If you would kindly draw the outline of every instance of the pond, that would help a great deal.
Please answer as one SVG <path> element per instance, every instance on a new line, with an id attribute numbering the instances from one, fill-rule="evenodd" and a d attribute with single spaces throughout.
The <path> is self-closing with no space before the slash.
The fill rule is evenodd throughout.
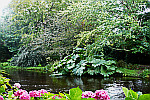
<path id="1" fill-rule="evenodd" d="M 66 76 L 50 76 L 50 73 L 43 73 L 30 71 L 18 70 L 6 70 L 6 72 L 10 75 L 4 75 L 12 80 L 10 82 L 11 84 L 18 83 L 18 82 L 22 85 L 21 89 L 24 89 L 28 91 L 33 90 L 45 89 L 51 92 L 55 93 L 62 92 L 67 92 L 68 94 L 68 90 L 74 87 L 78 87 L 78 86 L 84 91 L 90 90 L 94 92 L 96 91 L 94 90 L 98 90 L 102 89 L 107 90 L 111 99 L 112 100 L 124 100 L 124 95 L 122 90 L 121 87 L 124 86 L 128 88 L 130 88 L 137 92 L 138 91 L 140 91 L 144 93 L 150 93 L 150 79 L 135 78 L 127 77 L 116 77 L 104 78 L 96 76 L 89 77 L 89 76 L 80 77 Z"/>

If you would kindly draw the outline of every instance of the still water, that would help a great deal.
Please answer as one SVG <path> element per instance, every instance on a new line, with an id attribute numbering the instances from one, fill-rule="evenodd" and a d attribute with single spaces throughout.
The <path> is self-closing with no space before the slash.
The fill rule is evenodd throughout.
<path id="1" fill-rule="evenodd" d="M 28 91 L 33 90 L 45 89 L 51 92 L 55 93 L 62 92 L 67 92 L 68 94 L 68 90 L 74 87 L 78 87 L 78 86 L 84 91 L 90 90 L 91 91 L 95 92 L 95 90 L 99 90 L 102 89 L 107 90 L 111 99 L 112 100 L 124 100 L 124 96 L 123 92 L 121 88 L 122 86 L 133 89 L 135 92 L 140 91 L 143 93 L 150 93 L 150 79 L 133 78 L 129 77 L 116 77 L 104 78 L 96 76 L 92 77 L 82 77 L 64 76 L 60 76 L 56 77 L 52 76 L 51 77 L 49 73 L 43 73 L 30 71 L 16 70 L 6 70 L 6 72 L 10 75 L 4 75 L 12 80 L 10 82 L 11 84 L 18 83 L 18 82 L 22 85 L 21 89 L 24 89 Z"/>

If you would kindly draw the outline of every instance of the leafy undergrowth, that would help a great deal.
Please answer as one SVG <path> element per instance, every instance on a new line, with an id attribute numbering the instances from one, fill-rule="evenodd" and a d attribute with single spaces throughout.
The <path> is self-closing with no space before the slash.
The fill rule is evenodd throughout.
<path id="1" fill-rule="evenodd" d="M 142 92 L 135 92 L 132 90 L 130 89 L 129 91 L 126 87 L 122 87 L 122 89 L 126 97 L 125 100 L 150 100 L 150 94 L 142 94 Z"/>
<path id="2" fill-rule="evenodd" d="M 55 74 L 60 74 L 64 75 L 67 74 L 80 76 L 85 75 L 104 75 L 102 76 L 107 77 L 114 74 L 115 73 L 122 73 L 118 67 L 117 69 L 116 62 L 113 60 L 106 60 L 102 57 L 105 55 L 97 55 L 89 56 L 85 54 L 85 50 L 82 48 L 77 48 L 75 49 L 74 49 L 73 53 L 65 57 L 57 63 L 52 66 L 54 68 Z"/>
<path id="3" fill-rule="evenodd" d="M 150 69 L 140 69 L 139 65 L 135 64 L 134 65 L 125 63 L 122 61 L 118 61 L 117 64 L 115 60 L 108 60 L 110 59 L 105 60 L 103 56 L 104 55 L 99 55 L 87 56 L 84 52 L 86 51 L 82 48 L 76 48 L 73 53 L 65 57 L 61 60 L 53 65 L 52 67 L 54 71 L 54 74 L 52 75 L 67 75 L 65 74 L 81 76 L 84 75 L 100 75 L 106 77 L 108 77 L 112 75 L 118 74 L 123 76 L 140 77 L 149 77 L 150 73 Z"/>

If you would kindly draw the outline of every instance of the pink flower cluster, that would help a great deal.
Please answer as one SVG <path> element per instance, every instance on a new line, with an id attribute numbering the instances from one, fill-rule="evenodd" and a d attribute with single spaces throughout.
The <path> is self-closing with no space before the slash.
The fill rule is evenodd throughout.
<path id="1" fill-rule="evenodd" d="M 19 99 L 24 100 L 30 100 L 30 97 L 27 91 L 25 90 L 19 89 L 21 90 L 19 90 L 15 92 L 14 91 L 14 95 L 19 97 Z"/>
<path id="2" fill-rule="evenodd" d="M 37 90 L 42 94 L 40 95 L 44 95 L 44 93 L 48 93 L 46 90 L 42 89 L 41 90 Z"/>
<path id="3" fill-rule="evenodd" d="M 18 98 L 21 100 L 30 100 L 30 97 L 28 93 L 24 93 Z"/>
<path id="4" fill-rule="evenodd" d="M 36 91 L 38 90 L 30 91 L 29 94 L 26 90 L 18 89 L 22 86 L 18 83 L 15 83 L 14 86 L 15 88 L 16 86 L 17 90 L 18 91 L 14 92 L 14 96 L 15 96 L 21 100 L 30 100 L 30 97 L 32 100 L 32 98 L 36 99 L 40 99 L 40 97 L 44 97 L 45 93 L 49 93 L 45 90 L 43 89 Z M 86 91 L 82 93 L 82 98 L 95 98 L 97 100 L 110 100 L 110 99 L 107 92 L 103 90 L 96 90 L 94 94 L 92 91 Z M 50 98 L 53 99 L 58 99 L 63 98 L 63 97 L 59 95 L 55 95 L 55 94 Z M 0 100 L 4 100 L 3 96 L 0 95 Z"/>
<path id="5" fill-rule="evenodd" d="M 29 93 L 30 97 L 41 97 L 41 96 L 45 94 L 43 93 L 48 93 L 46 90 L 42 89 L 40 90 L 36 91 L 38 90 L 30 91 Z"/>
<path id="6" fill-rule="evenodd" d="M 21 89 L 17 91 L 14 93 L 14 95 L 19 97 L 19 99 L 24 100 L 30 100 L 30 97 L 41 97 L 41 96 L 45 94 L 43 93 L 49 93 L 45 90 L 43 89 L 36 91 L 38 90 L 30 91 L 28 95 L 28 92 L 25 90 L 23 90 Z"/>
<path id="7" fill-rule="evenodd" d="M 14 93 L 15 96 L 21 96 L 24 92 L 24 94 L 28 94 L 29 93 L 25 90 L 19 89 L 21 90 L 19 90 L 15 92 Z"/>
<path id="8" fill-rule="evenodd" d="M 94 94 L 92 91 L 86 91 L 82 93 L 82 98 L 94 98 L 98 100 L 110 100 L 110 99 L 107 92 L 103 90 L 96 90 Z"/>
<path id="9" fill-rule="evenodd" d="M 3 96 L 0 95 L 0 100 L 4 100 Z"/>
<path id="10" fill-rule="evenodd" d="M 57 99 L 60 98 L 58 99 L 62 98 L 60 95 L 56 95 L 52 96 L 52 99 Z"/>
<path id="11" fill-rule="evenodd" d="M 41 97 L 41 93 L 39 91 L 35 90 L 34 91 L 30 91 L 29 93 L 30 97 Z"/>

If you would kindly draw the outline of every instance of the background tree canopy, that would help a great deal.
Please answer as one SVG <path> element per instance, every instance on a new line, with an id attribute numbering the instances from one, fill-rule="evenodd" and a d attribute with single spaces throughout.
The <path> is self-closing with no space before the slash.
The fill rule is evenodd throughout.
<path id="1" fill-rule="evenodd" d="M 148 63 L 148 59 L 150 58 L 150 25 L 149 12 L 146 12 L 150 4 L 147 0 L 113 0 L 115 1 L 107 0 L 101 0 L 103 1 L 95 0 L 37 0 L 12 0 L 9 6 L 9 13 L 5 16 L 3 16 L 3 19 L 0 25 L 0 44 L 5 47 L 9 49 L 9 51 L 12 56 L 12 60 L 11 62 L 13 65 L 26 67 L 29 66 L 36 66 L 40 64 L 44 66 L 50 62 L 63 59 L 64 57 L 74 53 L 73 48 L 82 48 L 83 52 L 79 54 L 85 55 L 85 58 L 79 57 L 81 61 L 87 59 L 86 57 L 94 58 L 95 56 L 99 57 L 95 59 L 99 59 L 107 61 L 111 59 L 117 61 L 122 59 L 127 62 L 138 63 Z M 79 63 L 77 61 L 75 64 Z M 133 57 L 137 57 L 133 59 Z"/>

